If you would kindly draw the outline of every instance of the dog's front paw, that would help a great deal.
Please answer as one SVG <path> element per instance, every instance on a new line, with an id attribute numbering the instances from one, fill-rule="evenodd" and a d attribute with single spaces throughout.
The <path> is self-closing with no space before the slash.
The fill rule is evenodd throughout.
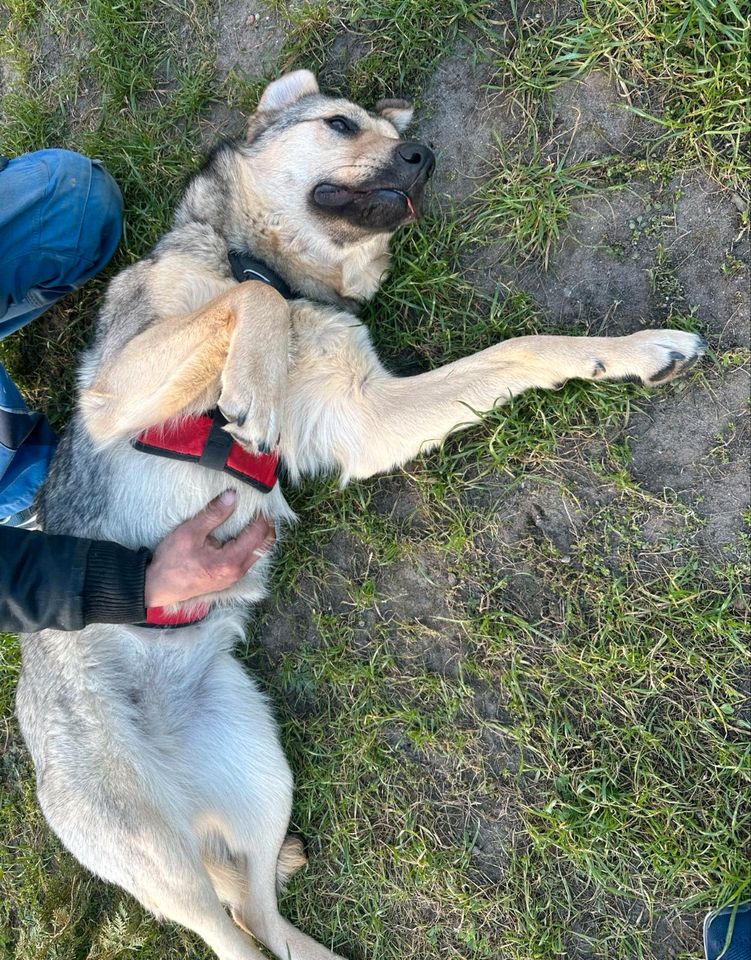
<path id="1" fill-rule="evenodd" d="M 624 338 L 628 345 L 626 354 L 621 361 L 627 366 L 617 378 L 641 383 L 646 386 L 658 386 L 671 380 L 687 370 L 703 355 L 708 345 L 704 338 L 696 334 L 674 330 L 645 330 Z"/>
<path id="2" fill-rule="evenodd" d="M 263 393 L 251 393 L 246 389 L 240 394 L 225 387 L 219 397 L 218 408 L 228 422 L 224 429 L 242 446 L 252 452 L 258 451 L 268 453 L 278 446 L 280 437 L 280 412 L 282 408 L 283 398 L 281 390 L 271 390 L 268 386 Z"/>

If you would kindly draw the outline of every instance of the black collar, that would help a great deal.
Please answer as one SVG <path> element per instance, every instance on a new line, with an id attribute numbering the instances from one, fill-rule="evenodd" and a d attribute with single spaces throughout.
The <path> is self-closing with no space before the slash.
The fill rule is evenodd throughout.
<path id="1" fill-rule="evenodd" d="M 287 300 L 300 298 L 317 302 L 328 307 L 334 306 L 353 314 L 357 315 L 362 305 L 357 300 L 340 296 L 334 292 L 330 301 L 323 299 L 317 301 L 314 298 L 299 294 L 295 295 L 287 282 L 266 263 L 251 256 L 249 252 L 241 252 L 234 250 L 229 250 L 228 255 L 231 270 L 234 277 L 238 282 L 242 282 L 253 279 L 264 282 L 273 287 Z"/>
<path id="2" fill-rule="evenodd" d="M 267 264 L 260 260 L 254 258 L 247 252 L 241 252 L 230 250 L 229 255 L 230 266 L 234 277 L 239 283 L 249 280 L 259 280 L 273 287 L 287 300 L 293 299 L 292 290 L 285 280 Z"/>

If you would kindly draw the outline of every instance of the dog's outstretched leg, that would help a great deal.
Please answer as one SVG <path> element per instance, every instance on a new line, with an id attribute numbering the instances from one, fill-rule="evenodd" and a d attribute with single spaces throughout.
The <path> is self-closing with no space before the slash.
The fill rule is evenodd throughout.
<path id="1" fill-rule="evenodd" d="M 401 378 L 392 376 L 382 367 L 362 328 L 347 331 L 342 323 L 337 349 L 315 354 L 315 344 L 309 342 L 292 367 L 284 435 L 290 453 L 285 455 L 294 472 L 306 472 L 305 450 L 312 450 L 311 463 L 324 462 L 340 467 L 345 479 L 362 478 L 402 465 L 421 452 L 428 452 L 454 431 L 477 423 L 484 413 L 531 388 L 556 389 L 572 378 L 592 380 L 629 380 L 659 386 L 687 368 L 702 354 L 707 344 L 698 335 L 672 330 L 647 330 L 623 337 L 605 338 L 534 336 L 515 338 L 422 375 Z"/>

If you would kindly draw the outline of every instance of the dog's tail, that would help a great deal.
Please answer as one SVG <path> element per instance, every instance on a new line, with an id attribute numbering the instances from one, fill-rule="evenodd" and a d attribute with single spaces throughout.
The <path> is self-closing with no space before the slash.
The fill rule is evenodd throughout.
<path id="1" fill-rule="evenodd" d="M 203 859 L 217 895 L 222 902 L 234 905 L 240 903 L 244 900 L 247 888 L 247 866 L 245 857 L 232 854 L 218 838 L 213 837 L 203 846 Z M 279 852 L 276 879 L 277 889 L 280 893 L 295 873 L 308 863 L 303 842 L 298 836 L 287 835 Z"/>
<path id="2" fill-rule="evenodd" d="M 281 847 L 277 863 L 277 888 L 280 892 L 295 874 L 308 863 L 303 841 L 300 837 L 288 833 Z"/>

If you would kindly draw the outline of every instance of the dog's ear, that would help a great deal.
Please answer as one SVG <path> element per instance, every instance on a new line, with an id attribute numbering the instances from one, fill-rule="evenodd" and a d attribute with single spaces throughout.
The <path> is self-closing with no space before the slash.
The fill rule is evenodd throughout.
<path id="1" fill-rule="evenodd" d="M 319 92 L 319 87 L 315 77 L 309 70 L 298 70 L 284 75 L 267 86 L 256 109 L 260 112 L 271 111 L 277 111 L 287 108 L 301 98 Z"/>
<path id="2" fill-rule="evenodd" d="M 412 119 L 414 110 L 412 104 L 405 100 L 397 99 L 387 99 L 379 101 L 376 105 L 376 111 L 393 125 L 399 133 L 404 132 L 409 125 Z"/>

